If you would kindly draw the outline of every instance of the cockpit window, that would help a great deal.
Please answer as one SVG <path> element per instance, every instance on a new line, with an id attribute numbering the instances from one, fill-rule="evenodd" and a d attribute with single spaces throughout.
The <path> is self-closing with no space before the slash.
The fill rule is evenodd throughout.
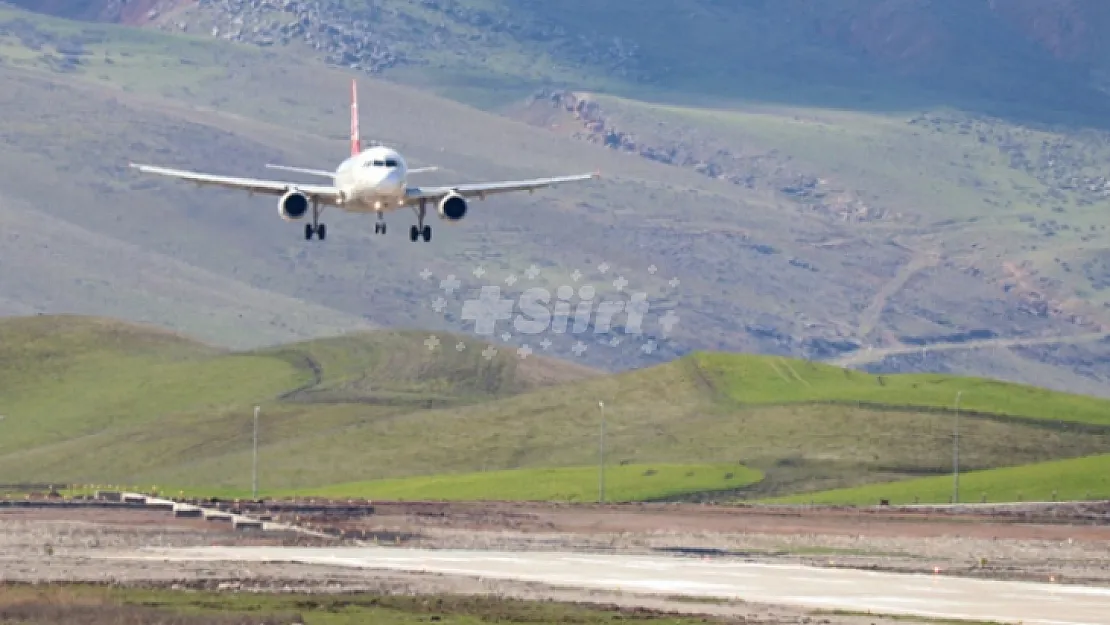
<path id="1" fill-rule="evenodd" d="M 392 159 L 387 159 L 385 162 L 385 166 L 391 168 L 395 168 L 398 166 L 398 162 L 396 160 Z"/>
<path id="2" fill-rule="evenodd" d="M 373 166 L 376 167 L 380 167 L 384 166 L 384 165 L 383 161 L 379 160 L 375 160 L 374 162 L 373 160 Z"/>

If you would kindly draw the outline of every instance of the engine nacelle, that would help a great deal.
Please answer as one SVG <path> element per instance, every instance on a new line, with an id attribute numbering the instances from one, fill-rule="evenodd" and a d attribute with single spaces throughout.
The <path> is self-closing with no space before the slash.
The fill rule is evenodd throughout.
<path id="1" fill-rule="evenodd" d="M 451 192 L 441 200 L 438 206 L 438 212 L 441 218 L 446 220 L 455 221 L 461 220 L 465 216 L 468 206 L 466 200 L 460 195 L 454 192 Z"/>
<path id="2" fill-rule="evenodd" d="M 295 221 L 303 218 L 307 213 L 310 207 L 310 199 L 300 191 L 292 190 L 282 196 L 278 204 L 279 214 L 284 221 Z"/>

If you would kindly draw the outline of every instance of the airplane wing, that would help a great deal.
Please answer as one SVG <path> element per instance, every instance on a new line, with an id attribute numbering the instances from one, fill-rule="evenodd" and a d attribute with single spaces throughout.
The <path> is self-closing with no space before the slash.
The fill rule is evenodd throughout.
<path id="1" fill-rule="evenodd" d="M 330 171 L 289 166 L 277 164 L 265 164 L 267 168 L 294 172 L 335 179 L 336 174 L 334 171 Z M 408 174 L 424 173 L 438 170 L 438 166 L 430 166 L 406 170 Z"/>
<path id="2" fill-rule="evenodd" d="M 256 193 L 280 196 L 291 190 L 295 189 L 325 204 L 337 204 L 340 197 L 339 189 L 331 185 L 314 185 L 283 181 L 267 180 L 209 174 L 156 166 L 131 163 L 131 167 L 143 172 L 171 177 L 201 185 L 210 185 Z"/>
<path id="3" fill-rule="evenodd" d="M 465 197 L 476 197 L 483 198 L 487 195 L 518 191 L 530 191 L 558 184 L 595 179 L 599 177 L 599 173 L 586 174 L 516 181 L 465 184 L 449 186 L 421 187 L 409 187 L 406 192 L 408 200 L 428 199 L 437 201 L 452 192 Z"/>
<path id="4" fill-rule="evenodd" d="M 336 175 L 334 171 L 328 171 L 315 169 L 295 167 L 276 164 L 266 164 L 265 167 L 273 169 L 288 171 L 330 178 L 334 179 Z"/>

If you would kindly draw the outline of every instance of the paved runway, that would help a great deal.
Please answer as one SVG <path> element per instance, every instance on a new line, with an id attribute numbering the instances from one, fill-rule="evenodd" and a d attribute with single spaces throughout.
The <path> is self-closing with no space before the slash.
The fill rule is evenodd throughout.
<path id="1" fill-rule="evenodd" d="M 379 547 L 353 548 L 206 547 L 190 549 L 146 549 L 117 557 L 198 561 L 203 560 L 289 562 L 362 568 L 435 573 L 527 581 L 583 588 L 597 588 L 676 595 L 738 598 L 749 602 L 893 614 L 910 614 L 934 618 L 965 619 L 1044 625 L 1110 625 L 1110 588 L 966 579 L 936 575 L 911 575 L 837 569 L 658 556 L 595 555 L 548 552 L 507 552 L 436 550 Z"/>

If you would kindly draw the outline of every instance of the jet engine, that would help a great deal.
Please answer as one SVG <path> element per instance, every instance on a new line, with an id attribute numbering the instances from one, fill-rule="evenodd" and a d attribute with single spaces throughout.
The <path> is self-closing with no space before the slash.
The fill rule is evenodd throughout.
<path id="1" fill-rule="evenodd" d="M 279 214 L 284 221 L 294 221 L 303 218 L 309 210 L 310 204 L 309 198 L 301 192 L 296 190 L 290 190 L 282 196 L 278 204 Z"/>
<path id="2" fill-rule="evenodd" d="M 451 192 L 441 200 L 438 206 L 438 211 L 441 218 L 452 221 L 456 221 L 460 220 L 465 216 L 468 207 L 465 199 L 457 193 Z"/>

